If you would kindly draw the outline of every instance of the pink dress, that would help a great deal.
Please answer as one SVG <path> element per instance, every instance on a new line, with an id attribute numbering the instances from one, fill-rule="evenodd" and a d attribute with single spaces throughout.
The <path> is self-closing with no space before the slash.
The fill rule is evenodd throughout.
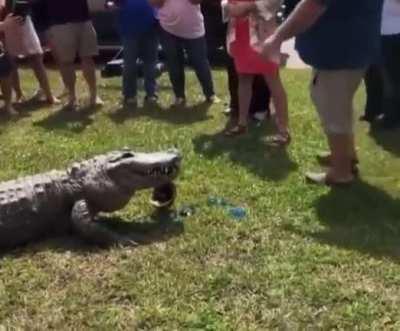
<path id="1" fill-rule="evenodd" d="M 275 74 L 279 68 L 278 64 L 264 59 L 252 46 L 250 40 L 250 20 L 247 18 L 236 18 L 234 25 L 235 40 L 230 45 L 230 52 L 233 58 L 237 72 L 243 74 Z M 240 1 L 254 1 L 252 0 L 237 0 Z"/>

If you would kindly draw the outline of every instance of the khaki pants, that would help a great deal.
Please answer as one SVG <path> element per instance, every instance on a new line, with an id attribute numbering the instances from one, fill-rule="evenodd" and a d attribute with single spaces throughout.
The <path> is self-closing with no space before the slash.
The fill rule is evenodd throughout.
<path id="1" fill-rule="evenodd" d="M 312 99 L 318 112 L 324 129 L 327 134 L 353 134 L 354 128 L 354 115 L 353 102 L 355 94 L 363 79 L 366 70 L 360 69 L 358 70 L 313 70 L 313 77 L 310 90 Z"/>
<path id="2" fill-rule="evenodd" d="M 55 51 L 58 60 L 62 63 L 73 63 L 77 55 L 81 58 L 86 57 L 92 57 L 98 55 L 98 48 L 96 32 L 91 22 L 87 21 L 88 22 L 76 23 L 68 23 L 49 27 L 48 35 L 53 51 Z"/>

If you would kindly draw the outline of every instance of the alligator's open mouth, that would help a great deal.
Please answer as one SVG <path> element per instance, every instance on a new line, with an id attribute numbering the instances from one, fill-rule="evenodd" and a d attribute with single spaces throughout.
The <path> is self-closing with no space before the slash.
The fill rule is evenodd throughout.
<path id="1" fill-rule="evenodd" d="M 170 183 L 165 184 L 154 189 L 152 197 L 150 201 L 150 202 L 154 207 L 159 208 L 167 208 L 171 206 L 174 202 L 176 197 L 176 187 L 174 183 L 172 182 L 168 182 Z"/>
<path id="2" fill-rule="evenodd" d="M 166 166 L 154 167 L 147 172 L 147 175 L 152 177 L 169 176 L 174 176 L 178 171 L 178 167 L 174 165 L 168 165 Z"/>

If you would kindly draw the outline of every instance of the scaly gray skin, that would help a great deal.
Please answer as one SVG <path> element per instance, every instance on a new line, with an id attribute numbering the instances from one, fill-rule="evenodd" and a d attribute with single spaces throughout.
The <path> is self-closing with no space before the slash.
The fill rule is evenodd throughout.
<path id="1" fill-rule="evenodd" d="M 170 183 L 176 178 L 179 171 L 181 157 L 177 151 L 172 151 L 156 153 L 138 153 L 128 150 L 121 150 L 108 153 L 74 165 L 66 171 L 56 171 L 6 182 L 0 183 L 0 248 L 14 247 L 37 239 L 53 232 L 64 233 L 72 229 L 89 242 L 102 245 L 119 244 L 133 244 L 132 239 L 118 235 L 94 222 L 95 215 L 100 212 L 111 212 L 116 211 L 126 206 L 137 190 L 152 188 L 156 189 Z"/>

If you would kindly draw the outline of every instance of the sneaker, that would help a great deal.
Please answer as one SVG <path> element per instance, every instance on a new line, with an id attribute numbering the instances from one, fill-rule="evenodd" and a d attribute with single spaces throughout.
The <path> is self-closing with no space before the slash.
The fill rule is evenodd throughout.
<path id="1" fill-rule="evenodd" d="M 157 104 L 158 100 L 158 97 L 155 95 L 151 96 L 146 96 L 144 102 L 151 105 Z"/>
<path id="2" fill-rule="evenodd" d="M 228 117 L 232 112 L 233 111 L 232 108 L 227 108 L 223 110 L 223 114 L 227 115 Z"/>
<path id="3" fill-rule="evenodd" d="M 210 104 L 218 104 L 222 101 L 215 95 L 211 95 L 213 96 L 206 97 L 206 102 Z"/>
<path id="4" fill-rule="evenodd" d="M 89 105 L 89 107 L 95 108 L 99 108 L 104 106 L 104 102 L 101 98 L 97 96 L 94 100 L 90 100 Z"/>
<path id="5" fill-rule="evenodd" d="M 170 106 L 175 107 L 184 107 L 186 104 L 186 99 L 181 97 L 176 97 L 174 103 Z"/>
<path id="6" fill-rule="evenodd" d="M 136 109 L 138 106 L 137 98 L 135 97 L 131 98 L 127 98 L 123 100 L 123 107 L 125 108 Z"/>
<path id="7" fill-rule="evenodd" d="M 267 117 L 268 112 L 266 111 L 259 111 L 261 112 L 257 112 L 253 114 L 253 119 L 260 122 L 264 121 Z"/>

